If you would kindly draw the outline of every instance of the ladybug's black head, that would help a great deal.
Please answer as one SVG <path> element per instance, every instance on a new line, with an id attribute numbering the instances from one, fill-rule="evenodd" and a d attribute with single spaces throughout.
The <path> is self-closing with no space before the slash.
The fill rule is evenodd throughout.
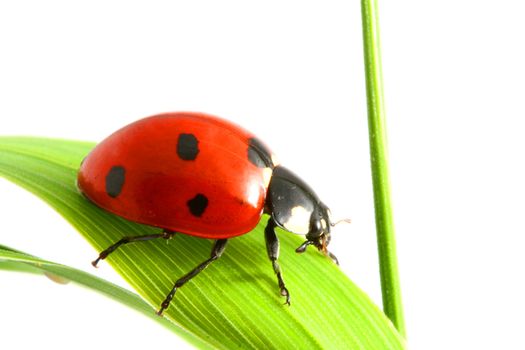
<path id="1" fill-rule="evenodd" d="M 326 249 L 329 244 L 331 239 L 330 228 L 333 225 L 330 220 L 330 211 L 321 201 L 310 217 L 310 231 L 305 235 L 306 241 L 296 249 L 296 252 L 303 253 L 309 245 L 313 245 L 320 251 L 327 255 L 338 265 L 337 257 Z"/>
<path id="2" fill-rule="evenodd" d="M 274 170 L 272 176 L 269 186 L 266 202 L 266 212 L 272 216 L 272 218 L 278 226 L 290 232 L 305 235 L 306 241 L 295 251 L 299 253 L 304 252 L 309 245 L 313 245 L 337 263 L 336 257 L 326 249 L 330 241 L 330 229 L 332 225 L 330 218 L 330 212 L 327 206 L 321 202 L 313 190 L 301 179 L 289 170 L 281 166 L 277 166 Z"/>

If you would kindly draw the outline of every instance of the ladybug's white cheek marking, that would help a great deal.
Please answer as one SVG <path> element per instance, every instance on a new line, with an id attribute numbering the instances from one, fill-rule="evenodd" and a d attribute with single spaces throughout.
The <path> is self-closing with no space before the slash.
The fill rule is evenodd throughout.
<path id="1" fill-rule="evenodd" d="M 310 220 L 311 212 L 301 206 L 297 206 L 291 209 L 291 215 L 287 221 L 283 225 L 285 229 L 291 232 L 298 234 L 307 234 L 309 231 L 309 224 Z"/>
<path id="2" fill-rule="evenodd" d="M 272 153 L 271 155 L 271 159 L 274 166 L 274 167 L 279 165 L 280 163 L 280 162 L 276 155 Z"/>
<path id="3" fill-rule="evenodd" d="M 263 180 L 265 188 L 268 188 L 272 175 L 273 171 L 271 168 L 265 168 L 261 171 L 263 171 Z"/>
<path id="4" fill-rule="evenodd" d="M 321 219 L 320 222 L 321 222 L 321 226 L 324 231 L 326 231 L 327 227 L 327 224 L 325 220 L 323 219 Z"/>

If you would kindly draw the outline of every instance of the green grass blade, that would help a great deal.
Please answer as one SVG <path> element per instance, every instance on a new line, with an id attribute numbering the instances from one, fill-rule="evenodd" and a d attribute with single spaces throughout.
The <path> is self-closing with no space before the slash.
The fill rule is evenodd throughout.
<path id="1" fill-rule="evenodd" d="M 0 245 L 0 270 L 12 271 L 46 275 L 54 280 L 70 281 L 98 292 L 139 312 L 178 334 L 189 342 L 201 348 L 211 348 L 201 340 L 174 323 L 165 318 L 161 318 L 151 312 L 151 306 L 137 295 L 112 283 L 80 270 L 45 260 L 5 246 Z"/>
<path id="2" fill-rule="evenodd" d="M 405 329 L 401 297 L 399 276 L 397 264 L 395 237 L 389 183 L 387 145 L 382 80 L 378 11 L 377 0 L 361 0 L 362 12 L 363 34 L 365 63 L 369 130 L 371 163 L 374 193 L 374 199 L 381 280 L 384 312 L 392 321 L 401 334 L 405 335 Z"/>
<path id="3" fill-rule="evenodd" d="M 384 314 L 326 257 L 313 250 L 301 255 L 294 253 L 295 248 L 303 241 L 301 237 L 280 232 L 281 246 L 280 262 L 292 299 L 291 307 L 282 305 L 272 268 L 266 256 L 263 229 L 260 224 L 254 231 L 232 240 L 222 258 L 180 290 L 165 315 L 169 319 L 210 346 L 221 349 L 241 348 L 248 349 L 272 348 L 279 349 L 297 348 L 302 349 L 404 349 L 404 340 Z M 132 223 L 101 210 L 90 203 L 79 194 L 75 185 L 76 173 L 81 160 L 93 148 L 93 143 L 36 138 L 16 138 L 0 137 L 0 175 L 27 189 L 51 205 L 83 235 L 95 248 L 93 255 L 124 236 L 158 232 L 158 229 Z M 210 255 L 211 241 L 178 234 L 170 241 L 161 240 L 134 244 L 118 249 L 100 268 L 108 268 L 107 263 L 111 264 L 150 305 L 152 314 L 171 287 L 174 281 Z"/>

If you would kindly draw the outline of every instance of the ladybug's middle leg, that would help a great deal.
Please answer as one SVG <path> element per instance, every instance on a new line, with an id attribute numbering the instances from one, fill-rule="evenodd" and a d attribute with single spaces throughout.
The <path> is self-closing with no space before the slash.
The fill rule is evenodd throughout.
<path id="1" fill-rule="evenodd" d="M 176 232 L 165 230 L 163 232 L 158 234 L 153 234 L 137 236 L 128 236 L 123 238 L 116 242 L 100 253 L 98 258 L 91 263 L 96 268 L 99 261 L 104 259 L 111 253 L 124 244 L 141 241 L 145 241 L 159 238 L 170 239 L 176 234 Z"/>
<path id="2" fill-rule="evenodd" d="M 162 302 L 161 307 L 157 312 L 158 315 L 161 316 L 164 310 L 167 309 L 177 290 L 177 289 L 181 287 L 187 282 L 194 277 L 203 270 L 214 261 L 220 258 L 225 249 L 227 243 L 227 239 L 220 239 L 216 240 L 212 248 L 210 258 L 206 260 L 200 264 L 188 273 L 176 281 L 172 289 L 163 302 Z"/>
<path id="3" fill-rule="evenodd" d="M 268 256 L 273 266 L 274 271 L 277 277 L 281 295 L 286 297 L 286 304 L 290 305 L 290 296 L 288 291 L 284 283 L 280 267 L 277 261 L 279 254 L 279 241 L 275 231 L 276 224 L 272 217 L 270 218 L 265 228 L 265 234 L 266 244 Z"/>

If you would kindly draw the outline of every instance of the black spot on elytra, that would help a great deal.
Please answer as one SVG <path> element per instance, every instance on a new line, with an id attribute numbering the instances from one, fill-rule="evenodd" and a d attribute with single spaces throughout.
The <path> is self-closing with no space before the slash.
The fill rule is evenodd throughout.
<path id="1" fill-rule="evenodd" d="M 123 185 L 125 181 L 125 168 L 121 166 L 113 166 L 110 170 L 106 176 L 105 180 L 105 184 L 106 192 L 110 197 L 116 198 L 120 193 L 122 189 Z"/>
<path id="2" fill-rule="evenodd" d="M 197 156 L 199 152 L 198 143 L 199 143 L 196 137 L 192 134 L 180 134 L 178 139 L 177 146 L 177 154 L 181 159 L 186 160 L 194 160 Z"/>
<path id="3" fill-rule="evenodd" d="M 273 169 L 274 165 L 271 157 L 271 153 L 264 143 L 254 137 L 249 140 L 248 153 L 248 158 L 251 163 L 260 168 L 264 168 L 269 167 Z"/>
<path id="4" fill-rule="evenodd" d="M 205 195 L 201 194 L 197 194 L 195 197 L 187 201 L 187 205 L 192 215 L 196 216 L 197 217 L 201 217 L 208 205 L 208 199 Z"/>

